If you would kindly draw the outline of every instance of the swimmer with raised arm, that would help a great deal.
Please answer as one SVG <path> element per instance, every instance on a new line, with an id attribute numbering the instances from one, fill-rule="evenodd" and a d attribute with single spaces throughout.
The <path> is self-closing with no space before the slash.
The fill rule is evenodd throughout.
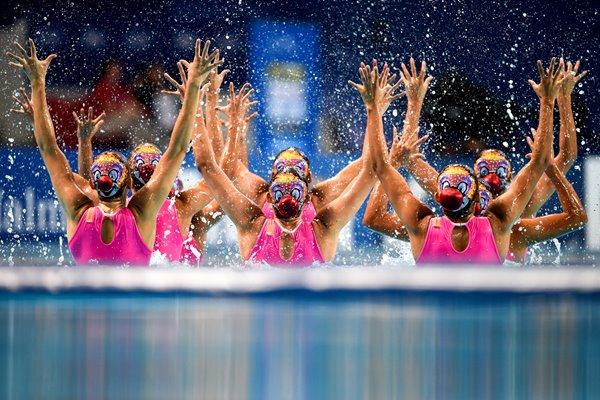
<path id="1" fill-rule="evenodd" d="M 374 153 L 375 167 L 378 177 L 390 199 L 391 203 L 408 232 L 413 254 L 418 263 L 462 263 L 501 264 L 507 254 L 512 226 L 520 215 L 529 201 L 539 179 L 548 165 L 551 155 L 553 104 L 560 87 L 559 71 L 555 71 L 555 60 L 552 59 L 547 74 L 543 69 L 541 62 L 537 62 L 541 80 L 540 84 L 530 83 L 540 98 L 540 120 L 530 161 L 504 194 L 495 199 L 489 207 L 485 218 L 474 216 L 476 206 L 479 202 L 477 178 L 469 167 L 462 165 L 451 165 L 443 169 L 437 179 L 437 191 L 435 197 L 442 207 L 445 216 L 439 218 L 435 217 L 431 209 L 414 196 L 405 180 L 387 161 L 387 152 L 385 140 L 382 133 L 369 145 Z"/>
<path id="2" fill-rule="evenodd" d="M 218 107 L 220 87 L 226 74 L 230 71 L 226 69 L 219 73 L 216 69 L 209 74 L 209 81 L 202 89 L 202 93 L 205 98 L 205 112 L 206 118 L 204 119 L 201 105 L 198 113 L 196 125 L 201 124 L 209 127 L 210 141 L 217 159 L 223 164 L 229 157 L 244 160 L 247 166 L 247 156 L 236 153 L 236 147 L 230 144 L 230 140 L 236 140 L 236 130 L 240 129 L 245 138 L 245 132 L 250 121 L 258 114 L 256 113 L 249 116 L 244 115 L 255 102 L 249 102 L 248 98 L 253 91 L 246 92 L 247 84 L 237 97 L 235 96 L 232 83 L 230 87 L 230 98 L 228 107 Z M 193 215 L 190 223 L 189 235 L 181 255 L 183 261 L 189 264 L 196 265 L 201 263 L 204 251 L 207 231 L 223 217 L 224 213 L 217 201 L 213 199 Z M 180 67 L 181 84 L 167 74 L 167 79 L 175 86 L 176 90 L 162 92 L 183 97 L 185 81 L 185 75 Z M 218 110 L 224 111 L 229 116 L 227 141 L 223 144 L 223 133 L 221 128 L 224 123 L 219 117 Z M 236 101 L 240 104 L 244 118 L 239 119 L 228 111 Z M 232 150 L 228 151 L 231 146 Z"/>
<path id="3" fill-rule="evenodd" d="M 90 180 L 98 193 L 99 203 L 96 207 L 91 199 L 75 184 L 72 171 L 66 158 L 57 144 L 46 100 L 45 79 L 50 62 L 57 56 L 53 54 L 44 60 L 39 60 L 34 43 L 30 38 L 30 53 L 17 43 L 19 54 L 7 53 L 14 60 L 11 64 L 23 70 L 31 82 L 32 90 L 32 105 L 34 120 L 34 135 L 57 196 L 65 212 L 67 223 L 67 236 L 71 251 L 78 265 L 109 264 L 148 265 L 156 231 L 156 217 L 171 188 L 189 145 L 192 134 L 195 112 L 197 108 L 200 86 L 217 63 L 213 62 L 217 53 L 208 54 L 209 41 L 201 52 L 200 41 L 196 42 L 194 59 L 192 63 L 186 63 L 188 82 L 184 102 L 175 124 L 168 148 L 156 167 L 156 171 L 145 186 L 134 194 L 126 205 L 127 190 L 131 185 L 131 173 L 126 159 L 117 152 L 105 152 L 96 157 L 90 171 Z"/>
<path id="4" fill-rule="evenodd" d="M 375 178 L 370 168 L 372 164 L 368 151 L 363 155 L 368 162 L 363 163 L 360 171 L 356 178 L 339 196 L 320 209 L 313 218 L 308 218 L 301 212 L 310 200 L 307 181 L 295 167 L 287 166 L 270 181 L 267 199 L 270 206 L 266 214 L 261 207 L 244 195 L 218 165 L 208 143 L 207 132 L 201 127 L 198 132 L 194 146 L 198 147 L 197 153 L 200 157 L 196 162 L 218 202 L 234 223 L 238 231 L 238 242 L 241 254 L 244 259 L 251 262 L 262 262 L 274 265 L 308 265 L 331 261 L 335 254 L 340 231 L 351 219 L 358 210 L 373 185 Z M 380 114 L 375 104 L 378 95 L 384 91 L 382 85 L 389 77 L 375 73 L 362 76 L 365 86 L 353 84 L 360 90 L 367 109 L 367 135 L 376 133 L 382 123 Z M 389 91 L 384 94 L 394 96 Z"/>
<path id="5" fill-rule="evenodd" d="M 557 180 L 551 180 L 545 173 L 536 186 L 534 193 L 523 214 L 513 227 L 513 234 L 506 260 L 524 263 L 528 246 L 562 235 L 582 227 L 587 219 L 585 212 L 577 206 L 577 202 L 561 202 L 564 213 L 556 214 L 565 217 L 565 223 L 562 228 L 556 224 L 548 225 L 548 216 L 535 219 L 535 214 L 554 191 L 553 182 L 560 184 Z M 559 65 L 562 82 L 557 98 L 560 114 L 560 126 L 559 153 L 552 162 L 564 176 L 577 157 L 577 136 L 571 106 L 571 93 L 576 83 L 587 74 L 587 70 L 578 75 L 579 61 L 574 66 L 569 62 L 566 66 L 561 58 Z M 510 161 L 503 152 L 493 149 L 483 151 L 475 162 L 474 169 L 480 183 L 480 204 L 475 215 L 483 216 L 488 204 L 496 197 L 506 191 L 510 184 L 513 173 Z M 425 190 L 434 197 L 437 188 L 432 184 L 436 171 L 425 160 L 423 155 L 418 152 L 418 146 L 426 137 L 419 139 L 411 137 L 412 146 L 400 146 L 398 159 L 401 165 L 405 166 Z M 383 233 L 399 229 L 402 225 L 396 216 L 390 214 L 384 218 L 381 213 L 371 213 L 366 223 L 373 229 Z M 563 189 L 577 197 L 570 184 Z M 533 232 L 532 227 L 536 227 L 537 231 Z M 379 201 L 387 201 L 387 197 Z"/>
<path id="6" fill-rule="evenodd" d="M 314 215 L 323 207 L 333 200 L 339 197 L 353 181 L 361 170 L 362 162 L 365 152 L 362 156 L 345 167 L 333 177 L 315 184 L 310 188 L 310 202 L 302 209 L 307 216 Z M 233 180 L 240 191 L 253 200 L 260 206 L 268 207 L 267 200 L 269 189 L 269 185 L 265 180 L 248 170 L 247 165 L 239 162 L 236 164 L 230 163 L 224 166 L 224 171 Z M 299 148 L 291 147 L 281 150 L 276 156 L 272 164 L 270 178 L 271 180 L 286 167 L 291 167 L 297 170 L 305 179 L 309 185 L 313 183 L 313 178 L 308 157 Z M 395 75 L 390 76 L 382 72 L 381 77 L 385 77 L 386 90 L 390 93 L 395 92 L 401 84 L 399 80 L 394 83 Z M 390 96 L 390 100 L 384 100 L 384 104 L 380 105 L 380 115 L 385 112 L 390 102 L 400 97 L 404 93 L 398 93 Z M 245 148 L 245 143 L 238 142 L 240 147 Z M 389 68 L 385 67 L 389 73 Z"/>

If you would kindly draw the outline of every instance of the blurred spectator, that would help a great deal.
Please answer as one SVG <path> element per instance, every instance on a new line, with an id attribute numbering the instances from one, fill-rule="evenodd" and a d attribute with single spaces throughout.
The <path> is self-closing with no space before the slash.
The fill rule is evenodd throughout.
<path id="1" fill-rule="evenodd" d="M 107 117 L 102 131 L 95 138 L 95 146 L 102 147 L 113 147 L 128 148 L 132 145 L 131 131 L 138 126 L 143 117 L 144 107 L 134 95 L 133 88 L 124 82 L 123 66 L 118 59 L 109 59 L 100 69 L 99 78 L 92 90 L 87 103 L 99 112 L 106 112 Z"/>

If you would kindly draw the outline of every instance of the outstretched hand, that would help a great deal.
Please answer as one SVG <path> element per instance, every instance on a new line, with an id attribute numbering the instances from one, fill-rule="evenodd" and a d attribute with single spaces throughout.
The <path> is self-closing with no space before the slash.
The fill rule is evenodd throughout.
<path id="1" fill-rule="evenodd" d="M 28 118 L 32 124 L 34 122 L 33 105 L 31 101 L 24 88 L 21 87 L 19 90 L 24 100 L 19 99 L 17 96 L 13 95 L 12 97 L 15 101 L 22 108 L 18 109 L 11 109 L 10 111 L 14 113 L 21 114 Z"/>
<path id="2" fill-rule="evenodd" d="M 187 79 L 186 74 L 181 61 L 180 60 L 177 64 L 178 69 L 181 81 L 181 83 L 178 82 L 165 71 L 164 76 L 175 88 L 175 90 L 167 91 L 169 90 L 161 90 L 161 93 L 173 95 L 178 96 L 183 99 L 185 95 L 185 90 L 187 83 Z"/>
<path id="3" fill-rule="evenodd" d="M 209 80 L 207 90 L 208 88 L 207 95 L 210 96 L 218 96 L 221 86 L 223 82 L 224 78 L 230 71 L 229 69 L 225 69 L 219 72 L 217 67 L 216 67 L 210 71 L 209 76 Z M 217 52 L 214 62 L 217 63 L 223 63 L 225 59 L 219 59 L 219 55 Z"/>
<path id="4" fill-rule="evenodd" d="M 373 68 L 361 62 L 359 69 L 360 80 L 362 84 L 359 84 L 349 80 L 348 83 L 358 90 L 367 108 L 376 106 L 376 101 L 381 90 L 379 86 L 379 72 L 376 60 L 373 60 Z"/>
<path id="5" fill-rule="evenodd" d="M 537 60 L 537 65 L 540 76 L 540 83 L 536 84 L 533 80 L 528 80 L 533 89 L 540 98 L 541 99 L 553 102 L 556 98 L 560 89 L 560 87 L 565 78 L 561 77 L 564 67 L 564 63 L 561 58 L 557 69 L 556 66 L 556 58 L 552 57 L 550 63 L 549 68 L 545 71 L 541 60 Z"/>
<path id="6" fill-rule="evenodd" d="M 410 57 L 410 64 L 411 70 L 410 72 L 403 62 L 401 66 L 403 72 L 400 73 L 400 79 L 403 83 L 405 87 L 408 102 L 421 104 L 423 101 L 432 78 L 432 76 L 425 77 L 426 71 L 426 62 L 422 60 L 421 69 L 418 73 L 416 67 L 414 58 Z"/>
<path id="7" fill-rule="evenodd" d="M 227 117 L 229 121 L 229 128 L 234 123 L 243 128 L 254 118 L 258 115 L 257 111 L 247 116 L 249 108 L 257 104 L 257 101 L 249 101 L 250 97 L 254 92 L 254 89 L 250 89 L 249 83 L 245 83 L 236 95 L 233 83 L 230 83 L 229 92 L 230 90 L 229 100 L 227 105 L 223 107 L 218 107 L 217 109 L 223 112 Z"/>
<path id="8" fill-rule="evenodd" d="M 21 56 L 19 56 L 11 52 L 7 52 L 8 55 L 17 62 L 12 61 L 8 63 L 23 70 L 32 84 L 44 82 L 48 68 L 52 60 L 58 56 L 55 54 L 51 54 L 44 60 L 39 60 L 37 56 L 37 51 L 33 41 L 30 37 L 29 41 L 30 53 L 29 55 L 26 50 L 20 44 L 16 43 L 15 44 Z"/>
<path id="9" fill-rule="evenodd" d="M 396 169 L 400 168 L 402 166 L 406 166 L 417 159 L 425 159 L 424 155 L 420 152 L 419 147 L 424 141 L 428 139 L 429 135 L 425 135 L 418 139 L 418 131 L 410 134 L 404 134 L 399 139 L 395 126 L 393 129 L 393 142 L 390 150 L 389 161 L 392 166 Z"/>
<path id="10" fill-rule="evenodd" d="M 525 157 L 526 158 L 530 159 L 535 151 L 537 147 L 537 143 L 538 133 L 536 129 L 532 128 L 531 129 L 532 136 L 526 136 L 526 141 L 531 151 L 531 152 L 526 154 Z M 549 165 L 555 163 L 554 154 L 553 155 L 554 152 L 552 148 L 551 151 L 552 154 L 549 158 Z"/>
<path id="11" fill-rule="evenodd" d="M 560 63 L 563 67 L 561 71 L 561 78 L 563 78 L 562 84 L 558 96 L 563 97 L 570 96 L 575 86 L 582 78 L 586 76 L 588 72 L 587 70 L 582 72 L 578 75 L 580 64 L 580 60 L 577 61 L 574 66 L 570 61 L 565 65 L 563 60 L 561 57 Z"/>
<path id="12" fill-rule="evenodd" d="M 74 110 L 73 115 L 77 125 L 77 135 L 80 140 L 91 140 L 93 137 L 99 130 L 105 121 L 104 119 L 106 116 L 105 112 L 104 112 L 95 118 L 93 118 L 93 107 L 89 107 L 87 116 L 85 112 L 84 108 L 81 108 L 79 116 Z"/>
<path id="13" fill-rule="evenodd" d="M 180 63 L 187 68 L 187 84 L 194 82 L 200 85 L 208 78 L 210 71 L 223 64 L 223 60 L 218 60 L 219 51 L 215 50 L 209 54 L 210 40 L 206 41 L 203 48 L 201 50 L 201 40 L 197 38 L 195 45 L 195 53 L 193 61 L 190 63 L 185 60 L 180 60 Z"/>
<path id="14" fill-rule="evenodd" d="M 405 92 L 395 93 L 401 84 L 401 80 L 394 82 L 396 78 L 396 74 L 390 75 L 390 71 L 386 62 L 381 72 L 378 83 L 379 88 L 378 97 L 376 100 L 377 106 L 381 114 L 385 113 L 392 101 L 393 101 L 405 95 Z"/>

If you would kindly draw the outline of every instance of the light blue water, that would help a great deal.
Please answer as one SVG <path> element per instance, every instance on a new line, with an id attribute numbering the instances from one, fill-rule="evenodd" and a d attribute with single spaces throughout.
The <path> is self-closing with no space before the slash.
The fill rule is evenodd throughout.
<path id="1" fill-rule="evenodd" d="M 483 399 L 488 398 L 593 399 L 600 395 L 600 296 L 560 294 L 543 295 L 382 292 L 325 292 L 287 291 L 251 297 L 160 296 L 128 294 L 2 294 L 0 298 L 0 399 L 108 399 L 396 399 Z"/>

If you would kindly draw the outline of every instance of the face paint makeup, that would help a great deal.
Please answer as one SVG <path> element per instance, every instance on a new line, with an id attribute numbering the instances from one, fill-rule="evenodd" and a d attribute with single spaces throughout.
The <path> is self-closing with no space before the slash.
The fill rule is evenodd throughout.
<path id="1" fill-rule="evenodd" d="M 293 168 L 287 167 L 273 179 L 270 185 L 270 192 L 272 199 L 274 208 L 278 217 L 285 219 L 291 219 L 299 216 L 306 201 L 308 193 L 308 187 L 306 183 L 297 173 Z"/>
<path id="2" fill-rule="evenodd" d="M 305 178 L 308 178 L 309 172 L 309 164 L 306 157 L 301 151 L 293 147 L 281 151 L 274 161 L 271 173 L 271 178 L 280 173 L 287 167 L 294 168 L 299 175 Z"/>
<path id="3" fill-rule="evenodd" d="M 487 185 L 484 181 L 480 181 L 478 186 L 479 196 L 479 201 L 477 205 L 476 203 L 475 210 L 475 215 L 480 217 L 484 215 L 493 197 L 492 193 Z"/>
<path id="4" fill-rule="evenodd" d="M 443 169 L 438 178 L 438 201 L 447 215 L 459 218 L 466 216 L 469 212 L 471 205 L 477 196 L 477 180 L 472 171 L 469 167 L 458 164 L 452 164 Z"/>
<path id="5" fill-rule="evenodd" d="M 487 150 L 484 150 L 476 161 L 474 167 L 478 179 L 485 181 L 490 187 L 491 192 L 496 196 L 501 193 L 506 189 L 512 178 L 512 168 L 510 162 L 502 151 L 491 149 Z"/>
<path id="6" fill-rule="evenodd" d="M 129 181 L 130 175 L 128 167 L 123 156 L 119 157 L 118 153 L 112 152 L 105 152 L 96 157 L 90 171 L 90 177 L 93 185 L 102 199 L 110 199 L 118 196 L 127 185 Z"/>
<path id="7" fill-rule="evenodd" d="M 181 179 L 177 176 L 176 178 L 169 194 L 169 197 L 172 198 L 178 195 L 183 189 L 183 183 Z"/>
<path id="8" fill-rule="evenodd" d="M 131 169 L 134 189 L 139 190 L 149 181 L 162 155 L 161 151 L 155 146 L 151 144 L 143 144 L 138 146 L 130 153 L 129 160 L 129 164 Z"/>

